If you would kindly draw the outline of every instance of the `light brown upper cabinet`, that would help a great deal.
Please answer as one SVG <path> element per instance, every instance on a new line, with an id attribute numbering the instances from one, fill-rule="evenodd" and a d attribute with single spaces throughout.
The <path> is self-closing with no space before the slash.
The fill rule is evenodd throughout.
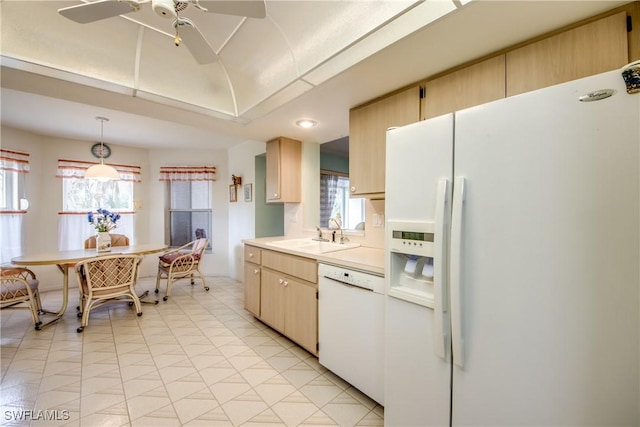
<path id="1" fill-rule="evenodd" d="M 425 90 L 425 95 L 422 100 L 422 119 L 427 119 L 469 107 L 500 99 L 505 97 L 505 55 L 502 54 L 435 79 L 428 81 L 424 84 Z"/>
<path id="2" fill-rule="evenodd" d="M 390 127 L 402 126 L 419 121 L 420 117 L 420 90 L 418 85 L 384 98 L 350 110 L 349 161 L 349 175 L 351 196 L 375 198 L 383 197 L 385 189 L 385 152 L 386 130 Z"/>
<path id="3" fill-rule="evenodd" d="M 620 68 L 629 62 L 627 32 L 627 20 L 625 11 L 615 14 L 541 40 L 506 53 L 507 97 L 537 89 Z"/>
<path id="4" fill-rule="evenodd" d="M 301 172 L 302 152 L 301 141 L 296 140 L 284 137 L 281 137 L 268 141 L 266 145 L 266 203 L 297 203 L 301 202 Z"/>

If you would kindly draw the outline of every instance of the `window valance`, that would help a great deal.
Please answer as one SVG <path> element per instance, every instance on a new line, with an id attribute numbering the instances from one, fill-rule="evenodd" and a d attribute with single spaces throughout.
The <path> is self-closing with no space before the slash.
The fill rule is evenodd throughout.
<path id="1" fill-rule="evenodd" d="M 215 176 L 216 168 L 212 166 L 162 166 L 160 169 L 160 174 L 159 181 L 216 181 Z"/>
<path id="2" fill-rule="evenodd" d="M 58 166 L 57 177 L 62 178 L 84 178 L 85 171 L 91 166 L 98 163 L 92 162 L 58 159 Z M 125 181 L 141 182 L 141 166 L 130 165 L 108 164 L 114 168 L 120 173 L 120 180 Z"/>
<path id="3" fill-rule="evenodd" d="M 29 160 L 29 153 L 27 153 L 3 149 L 0 149 L 0 170 L 8 171 L 12 171 L 22 173 L 27 173 L 30 171 Z"/>

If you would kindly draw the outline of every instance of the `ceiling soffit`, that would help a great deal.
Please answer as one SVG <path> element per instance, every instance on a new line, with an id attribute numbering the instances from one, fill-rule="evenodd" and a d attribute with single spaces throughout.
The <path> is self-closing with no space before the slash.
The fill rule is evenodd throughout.
<path id="1" fill-rule="evenodd" d="M 140 11 L 87 24 L 78 24 L 58 15 L 59 8 L 75 5 L 79 1 L 13 1 L 1 3 L 3 65 L 22 69 L 172 105 L 239 122 L 248 122 L 266 114 L 401 38 L 456 9 L 452 0 L 402 1 L 266 1 L 267 17 L 263 20 L 202 12 L 191 5 L 180 14 L 192 20 L 218 55 L 219 61 L 205 65 L 198 64 L 185 46 L 176 47 L 173 42 L 174 32 L 170 21 L 156 15 L 149 4 L 141 4 Z"/>

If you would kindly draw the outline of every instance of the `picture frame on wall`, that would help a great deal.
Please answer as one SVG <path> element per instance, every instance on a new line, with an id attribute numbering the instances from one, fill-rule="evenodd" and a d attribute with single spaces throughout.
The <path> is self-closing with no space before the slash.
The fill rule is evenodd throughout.
<path id="1" fill-rule="evenodd" d="M 233 184 L 229 186 L 229 201 L 232 202 L 237 202 L 237 192 L 236 185 Z"/>
<path id="2" fill-rule="evenodd" d="M 251 202 L 252 200 L 252 184 L 245 184 L 244 187 L 244 201 L 247 202 Z"/>

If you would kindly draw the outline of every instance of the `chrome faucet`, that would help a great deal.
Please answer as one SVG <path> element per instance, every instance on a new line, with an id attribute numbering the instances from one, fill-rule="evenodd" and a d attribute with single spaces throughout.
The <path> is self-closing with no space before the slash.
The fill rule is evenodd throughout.
<path id="1" fill-rule="evenodd" d="M 344 244 L 344 243 L 349 241 L 348 237 L 346 237 L 344 236 L 342 227 L 340 222 L 335 219 L 336 218 L 331 217 L 329 220 L 329 224 L 332 222 L 337 226 L 340 232 L 340 244 Z"/>
<path id="2" fill-rule="evenodd" d="M 323 238 L 323 234 L 321 228 L 318 226 L 316 226 L 316 229 L 318 233 L 318 237 L 312 240 L 323 241 L 328 241 L 328 239 Z"/>

